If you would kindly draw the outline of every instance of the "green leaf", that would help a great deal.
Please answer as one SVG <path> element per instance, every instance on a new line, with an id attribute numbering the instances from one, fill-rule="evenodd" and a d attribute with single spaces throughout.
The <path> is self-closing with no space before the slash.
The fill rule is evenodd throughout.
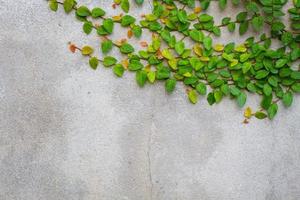
<path id="1" fill-rule="evenodd" d="M 247 53 L 242 53 L 244 54 L 240 55 L 240 61 L 243 62 L 247 61 L 250 57 L 251 55 Z"/>
<path id="2" fill-rule="evenodd" d="M 149 29 L 152 31 L 157 31 L 161 29 L 162 29 L 162 27 L 160 23 L 156 21 L 152 22 L 149 24 Z"/>
<path id="3" fill-rule="evenodd" d="M 104 16 L 106 14 L 104 10 L 100 8 L 94 8 L 91 12 L 91 16 L 94 18 L 96 18 Z"/>
<path id="4" fill-rule="evenodd" d="M 160 67 L 156 72 L 156 78 L 159 80 L 166 79 L 170 77 L 170 72 L 169 68 L 165 67 Z"/>
<path id="5" fill-rule="evenodd" d="M 232 86 L 230 89 L 230 93 L 234 96 L 236 96 L 240 95 L 241 91 L 235 86 Z"/>
<path id="6" fill-rule="evenodd" d="M 284 59 L 280 59 L 276 61 L 275 66 L 277 68 L 281 68 L 285 66 L 288 61 L 289 60 L 282 58 Z"/>
<path id="7" fill-rule="evenodd" d="M 284 106 L 289 107 L 292 105 L 293 99 L 293 94 L 291 92 L 287 92 L 283 95 L 283 99 L 282 99 Z"/>
<path id="8" fill-rule="evenodd" d="M 293 23 L 292 21 L 291 26 L 293 30 L 300 30 L 300 27 L 299 22 L 295 22 Z"/>
<path id="9" fill-rule="evenodd" d="M 208 37 L 204 37 L 203 42 L 204 48 L 208 50 L 212 49 L 212 39 L 211 38 L 207 36 Z"/>
<path id="10" fill-rule="evenodd" d="M 189 76 L 191 77 L 186 77 L 184 80 L 184 84 L 188 85 L 192 85 L 197 83 L 198 79 L 196 76 Z"/>
<path id="11" fill-rule="evenodd" d="M 109 33 L 105 30 L 103 26 L 99 26 L 97 29 L 97 34 L 101 36 L 104 35 L 108 35 Z"/>
<path id="12" fill-rule="evenodd" d="M 213 105 L 215 102 L 214 93 L 210 92 L 207 96 L 207 102 L 210 104 L 208 105 Z"/>
<path id="13" fill-rule="evenodd" d="M 248 21 L 245 21 L 241 23 L 239 27 L 239 34 L 242 35 L 246 33 L 248 29 L 249 23 Z"/>
<path id="14" fill-rule="evenodd" d="M 116 76 L 121 77 L 123 76 L 125 70 L 123 66 L 121 64 L 117 64 L 113 67 L 113 71 Z"/>
<path id="15" fill-rule="evenodd" d="M 138 5 L 142 5 L 144 1 L 145 0 L 135 0 L 135 1 Z"/>
<path id="16" fill-rule="evenodd" d="M 268 84 L 264 84 L 263 91 L 266 96 L 268 96 L 272 94 L 272 87 Z"/>
<path id="17" fill-rule="evenodd" d="M 262 100 L 261 103 L 261 107 L 266 110 L 269 108 L 272 102 L 272 95 L 267 96 L 265 95 L 264 95 Z"/>
<path id="18" fill-rule="evenodd" d="M 114 24 L 113 20 L 111 19 L 105 19 L 103 22 L 103 27 L 107 32 L 107 33 L 111 34 L 113 32 Z"/>
<path id="19" fill-rule="evenodd" d="M 206 95 L 207 91 L 207 88 L 205 84 L 201 82 L 197 84 L 196 87 L 196 91 L 201 95 Z"/>
<path id="20" fill-rule="evenodd" d="M 82 49 L 81 54 L 82 52 L 82 55 L 86 56 L 91 55 L 94 51 L 92 47 L 88 46 L 84 46 Z"/>
<path id="21" fill-rule="evenodd" d="M 91 11 L 85 6 L 81 6 L 77 8 L 76 13 L 78 16 L 82 17 L 86 17 L 91 15 Z"/>
<path id="22" fill-rule="evenodd" d="M 264 20 L 262 16 L 257 16 L 253 18 L 251 22 L 252 22 L 252 25 L 255 31 L 260 31 L 262 29 L 264 22 Z"/>
<path id="23" fill-rule="evenodd" d="M 247 18 L 247 14 L 249 13 L 245 12 L 242 12 L 238 13 L 238 15 L 236 17 L 237 22 L 244 22 Z"/>
<path id="24" fill-rule="evenodd" d="M 190 31 L 189 34 L 192 40 L 196 41 L 197 42 L 201 42 L 203 40 L 204 36 L 205 35 L 201 32 L 195 29 L 194 29 Z"/>
<path id="25" fill-rule="evenodd" d="M 120 52 L 124 54 L 129 54 L 133 52 L 134 52 L 134 50 L 133 46 L 127 43 L 123 43 L 125 44 L 122 44 L 120 48 Z"/>
<path id="26" fill-rule="evenodd" d="M 136 71 L 143 68 L 144 67 L 142 63 L 140 61 L 136 60 L 131 60 L 128 66 L 128 69 L 131 71 Z"/>
<path id="27" fill-rule="evenodd" d="M 257 3 L 250 1 L 252 2 L 247 3 L 246 8 L 247 10 L 251 12 L 258 13 L 259 12 L 259 8 L 257 4 Z"/>
<path id="28" fill-rule="evenodd" d="M 245 105 L 247 98 L 246 94 L 242 92 L 238 95 L 237 100 L 237 102 L 239 107 L 243 107 Z"/>
<path id="29" fill-rule="evenodd" d="M 194 90 L 190 90 L 188 93 L 188 97 L 191 103 L 196 104 L 198 100 L 198 95 L 196 91 Z"/>
<path id="30" fill-rule="evenodd" d="M 250 62 L 245 62 L 244 64 L 243 62 L 242 69 L 243 74 L 245 74 L 250 70 L 252 66 Z"/>
<path id="31" fill-rule="evenodd" d="M 133 33 L 135 37 L 140 38 L 142 34 L 142 28 L 140 26 L 136 25 L 135 24 L 132 28 Z"/>
<path id="32" fill-rule="evenodd" d="M 126 15 L 122 17 L 121 22 L 121 26 L 126 27 L 134 23 L 136 20 L 135 18 L 129 15 Z"/>
<path id="33" fill-rule="evenodd" d="M 284 29 L 285 27 L 283 23 L 278 21 L 277 22 L 273 22 L 271 26 L 272 31 L 280 31 Z"/>
<path id="34" fill-rule="evenodd" d="M 230 22 L 231 18 L 229 17 L 225 17 L 223 18 L 221 23 L 223 24 L 221 25 L 228 25 Z"/>
<path id="35" fill-rule="evenodd" d="M 262 112 L 256 112 L 255 115 L 256 118 L 259 119 L 264 119 L 268 116 L 264 113 Z"/>
<path id="36" fill-rule="evenodd" d="M 96 57 L 92 57 L 91 59 L 90 57 L 89 63 L 90 67 L 95 70 L 97 69 L 99 62 L 97 58 Z"/>
<path id="37" fill-rule="evenodd" d="M 91 22 L 85 22 L 83 25 L 83 30 L 86 34 L 90 34 L 92 32 L 93 26 Z"/>
<path id="38" fill-rule="evenodd" d="M 222 10 L 225 9 L 227 2 L 227 0 L 219 0 L 219 6 Z"/>
<path id="39" fill-rule="evenodd" d="M 147 80 L 147 72 L 146 72 L 142 70 L 141 71 L 137 71 L 136 76 L 136 81 L 139 86 L 142 87 L 144 86 Z"/>
<path id="40" fill-rule="evenodd" d="M 194 70 L 197 71 L 204 67 L 204 64 L 200 61 L 201 60 L 195 57 L 191 57 L 189 60 L 190 63 Z"/>
<path id="41" fill-rule="evenodd" d="M 240 0 L 232 0 L 233 5 L 237 6 L 240 2 Z"/>
<path id="42" fill-rule="evenodd" d="M 176 86 L 176 82 L 178 82 L 174 79 L 168 79 L 165 83 L 165 88 L 168 93 L 169 93 L 173 92 Z"/>
<path id="43" fill-rule="evenodd" d="M 213 27 L 212 31 L 214 34 L 214 35 L 219 37 L 221 34 L 221 29 L 219 27 L 215 26 L 216 27 Z"/>
<path id="44" fill-rule="evenodd" d="M 296 83 L 291 86 L 293 87 L 291 87 L 294 92 L 299 93 L 300 93 L 300 83 Z"/>
<path id="45" fill-rule="evenodd" d="M 293 71 L 290 76 L 291 76 L 291 78 L 296 80 L 300 80 L 300 72 L 298 71 Z"/>
<path id="46" fill-rule="evenodd" d="M 234 32 L 236 25 L 235 23 L 231 22 L 227 25 L 227 27 L 229 32 Z"/>
<path id="47" fill-rule="evenodd" d="M 57 11 L 58 9 L 58 4 L 56 0 L 50 0 L 49 3 L 49 8 L 53 11 Z"/>
<path id="48" fill-rule="evenodd" d="M 229 84 L 224 84 L 221 86 L 221 90 L 224 95 L 229 95 L 230 93 L 230 89 L 228 85 Z"/>
<path id="49" fill-rule="evenodd" d="M 282 41 L 284 45 L 287 45 L 293 41 L 293 34 L 289 32 L 284 32 L 281 37 L 281 41 Z"/>
<path id="50" fill-rule="evenodd" d="M 180 41 L 176 43 L 175 46 L 175 50 L 180 56 L 184 51 L 185 46 L 184 42 Z"/>
<path id="51" fill-rule="evenodd" d="M 106 67 L 109 67 L 117 63 L 117 59 L 113 57 L 109 56 L 105 57 L 103 61 L 103 65 Z"/>
<path id="52" fill-rule="evenodd" d="M 183 23 L 185 24 L 188 20 L 187 18 L 187 14 L 185 10 L 179 10 L 177 14 L 178 20 Z"/>
<path id="53" fill-rule="evenodd" d="M 272 120 L 275 116 L 277 113 L 278 109 L 278 105 L 275 103 L 274 103 L 269 107 L 268 111 L 267 109 L 269 119 L 271 119 Z"/>
<path id="54" fill-rule="evenodd" d="M 210 83 L 214 81 L 218 78 L 218 74 L 214 73 L 211 73 L 207 75 L 207 81 Z"/>
<path id="55" fill-rule="evenodd" d="M 215 92 L 214 90 L 214 98 L 216 103 L 218 103 L 222 100 L 223 96 L 223 94 L 220 90 L 216 90 Z"/>
<path id="56" fill-rule="evenodd" d="M 75 1 L 73 0 L 64 0 L 63 5 L 64 9 L 66 13 L 70 13 L 75 5 Z"/>
<path id="57" fill-rule="evenodd" d="M 204 11 L 205 10 L 209 7 L 211 0 L 204 0 L 200 1 L 201 5 L 201 7 Z"/>
<path id="58" fill-rule="evenodd" d="M 261 70 L 257 72 L 255 76 L 256 79 L 262 79 L 266 77 L 267 75 L 268 77 L 269 72 L 265 70 Z"/>
<path id="59" fill-rule="evenodd" d="M 121 7 L 124 12 L 128 13 L 130 8 L 130 5 L 128 0 L 121 0 Z"/>
<path id="60" fill-rule="evenodd" d="M 207 14 L 201 14 L 198 19 L 200 23 L 201 22 L 208 22 L 213 20 L 213 17 Z"/>
<path id="61" fill-rule="evenodd" d="M 101 49 L 103 54 L 104 52 L 104 54 L 109 52 L 109 50 L 110 52 L 113 46 L 113 42 L 110 40 L 106 40 L 101 43 Z"/>
<path id="62" fill-rule="evenodd" d="M 276 76 L 272 76 L 268 78 L 268 83 L 274 87 L 277 87 L 278 85 L 278 78 L 274 77 Z"/>
<path id="63" fill-rule="evenodd" d="M 249 83 L 248 85 L 247 83 L 247 88 L 249 92 L 255 93 L 257 91 L 256 87 L 253 83 Z"/>

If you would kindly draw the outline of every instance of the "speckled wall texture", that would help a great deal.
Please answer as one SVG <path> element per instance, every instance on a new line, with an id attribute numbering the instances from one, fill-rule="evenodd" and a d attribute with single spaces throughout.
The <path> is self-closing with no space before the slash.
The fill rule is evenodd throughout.
<path id="1" fill-rule="evenodd" d="M 0 200 L 205 200 L 300 200 L 300 98 L 296 96 L 294 106 L 285 110 L 281 105 L 278 116 L 272 121 L 252 121 L 247 125 L 242 124 L 243 119 L 242 112 L 233 101 L 226 99 L 220 104 L 209 108 L 205 99 L 201 99 L 197 105 L 191 105 L 186 98 L 183 86 L 179 85 L 174 94 L 166 95 L 163 84 L 149 85 L 142 89 L 136 85 L 133 74 L 127 73 L 123 79 L 115 78 L 110 69 L 101 68 L 94 72 L 88 66 L 88 61 L 79 54 L 70 54 L 66 44 L 71 41 L 79 45 L 88 44 L 99 45 L 99 38 L 94 34 L 87 37 L 82 33 L 81 23 L 75 20 L 73 15 L 66 15 L 61 10 L 57 13 L 49 12 L 46 0 L 0 0 Z M 105 7 L 108 11 L 108 15 L 113 15 L 121 11 L 112 9 L 110 0 L 80 1 L 90 6 L 97 5 Z M 227 31 L 218 41 L 243 41 L 247 36 L 241 37 L 236 33 L 228 35 Z M 221 13 L 216 5 L 208 11 L 216 14 L 219 21 L 222 16 L 237 13 L 229 8 Z M 133 8 L 133 14 L 137 16 L 150 11 L 151 4 L 146 1 L 143 7 Z M 247 105 L 255 107 L 259 104 L 259 99 L 250 95 Z M 126 30 L 118 28 L 113 37 L 117 38 L 126 35 Z M 112 53 L 118 54 L 117 50 Z"/>

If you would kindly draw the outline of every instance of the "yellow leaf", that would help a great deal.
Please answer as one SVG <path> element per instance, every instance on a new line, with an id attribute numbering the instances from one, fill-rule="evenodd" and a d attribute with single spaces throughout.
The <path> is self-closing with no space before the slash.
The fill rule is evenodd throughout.
<path id="1" fill-rule="evenodd" d="M 117 22 L 121 20 L 122 19 L 122 15 L 116 15 L 118 16 L 114 16 L 112 17 L 113 21 Z"/>
<path id="2" fill-rule="evenodd" d="M 199 56 L 202 56 L 202 47 L 198 44 L 196 44 L 193 48 L 195 54 Z"/>
<path id="3" fill-rule="evenodd" d="M 238 64 L 238 60 L 237 59 L 233 59 L 230 64 L 230 67 L 233 67 Z"/>
<path id="4" fill-rule="evenodd" d="M 158 18 L 153 14 L 147 14 L 149 15 L 145 15 L 146 20 L 149 21 L 154 21 Z"/>
<path id="5" fill-rule="evenodd" d="M 163 24 L 164 24 L 168 21 L 167 20 L 166 18 L 162 18 L 160 19 Z"/>
<path id="6" fill-rule="evenodd" d="M 150 71 L 147 73 L 147 77 L 150 83 L 154 83 L 156 78 L 156 73 L 154 71 Z"/>
<path id="7" fill-rule="evenodd" d="M 224 49 L 224 45 L 220 44 L 217 44 L 213 47 L 216 52 L 222 52 Z"/>
<path id="8" fill-rule="evenodd" d="M 147 72 L 150 72 L 151 70 L 151 65 L 146 65 L 148 66 L 145 66 L 144 70 Z"/>
<path id="9" fill-rule="evenodd" d="M 201 12 L 202 8 L 200 7 L 195 7 L 194 9 L 194 13 L 197 14 L 199 14 Z"/>
<path id="10" fill-rule="evenodd" d="M 198 101 L 198 92 L 197 94 L 196 90 L 190 90 L 188 93 L 188 97 L 191 103 L 196 104 Z"/>
<path id="11" fill-rule="evenodd" d="M 210 58 L 205 56 L 201 56 L 203 57 L 200 57 L 200 61 L 207 62 L 211 59 Z"/>
<path id="12" fill-rule="evenodd" d="M 173 55 L 171 53 L 168 49 L 164 49 L 162 52 L 162 56 L 167 59 L 169 60 L 173 59 Z"/>
<path id="13" fill-rule="evenodd" d="M 94 51 L 92 47 L 88 46 L 84 46 L 82 49 L 82 55 L 86 56 L 91 55 Z"/>
<path id="14" fill-rule="evenodd" d="M 234 50 L 237 52 L 243 53 L 247 51 L 247 49 L 244 44 L 243 44 L 236 46 Z"/>
<path id="15" fill-rule="evenodd" d="M 177 70 L 177 60 L 176 59 L 172 59 L 168 61 L 169 66 L 174 70 Z"/>
<path id="16" fill-rule="evenodd" d="M 244 112 L 244 117 L 247 117 L 245 118 L 250 119 L 252 115 L 252 111 L 250 107 L 247 107 Z"/>
<path id="17" fill-rule="evenodd" d="M 189 72 L 185 72 L 187 73 L 183 74 L 184 77 L 191 77 L 193 75 Z"/>

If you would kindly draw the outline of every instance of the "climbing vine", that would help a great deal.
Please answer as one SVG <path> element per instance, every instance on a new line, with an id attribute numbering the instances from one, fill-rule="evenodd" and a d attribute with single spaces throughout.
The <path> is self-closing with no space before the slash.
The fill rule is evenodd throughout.
<path id="1" fill-rule="evenodd" d="M 90 46 L 79 47 L 74 44 L 70 44 L 70 50 L 74 52 L 79 51 L 84 56 L 89 57 L 89 65 L 95 71 L 100 64 L 106 67 L 111 67 L 114 74 L 118 77 L 122 77 L 125 72 L 130 71 L 135 73 L 137 83 L 141 88 L 146 84 L 152 84 L 158 81 L 164 82 L 166 93 L 172 93 L 178 82 L 182 82 L 186 87 L 187 97 L 191 103 L 196 104 L 200 96 L 205 96 L 209 105 L 220 103 L 223 98 L 227 96 L 236 101 L 238 106 L 242 108 L 246 104 L 248 92 L 261 96 L 260 108 L 254 111 L 249 107 L 244 110 L 245 124 L 252 116 L 261 119 L 273 119 L 278 112 L 278 103 L 282 102 L 285 107 L 291 107 L 293 100 L 294 94 L 300 92 L 300 68 L 299 64 L 300 56 L 300 0 L 294 0 L 287 13 L 283 9 L 287 4 L 287 0 L 231 0 L 233 1 L 222 0 L 212 3 L 212 0 L 152 0 L 152 13 L 146 13 L 138 19 L 129 14 L 130 10 L 130 4 L 128 0 L 114 0 L 112 4 L 113 8 L 119 7 L 125 12 L 114 16 L 108 16 L 102 7 L 89 8 L 84 5 L 80 5 L 74 0 L 49 0 L 50 10 L 57 11 L 60 4 L 66 13 L 74 12 L 76 18 L 83 23 L 83 33 L 90 34 L 93 30 L 102 38 L 100 46 L 103 56 L 99 58 L 94 52 L 94 48 Z M 226 8 L 229 3 L 235 6 L 241 6 L 245 9 L 234 17 L 224 17 L 219 24 L 215 22 L 214 17 L 205 11 L 211 6 L 217 6 L 222 10 Z M 238 31 L 241 36 L 252 29 L 257 37 L 250 37 L 240 44 L 231 43 L 223 44 L 214 42 L 214 38 L 220 37 L 225 30 L 231 32 Z M 140 38 L 145 30 L 150 31 L 152 38 L 152 42 L 141 41 L 140 44 L 143 50 L 137 52 L 133 44 L 128 43 L 131 37 Z M 113 41 L 110 36 L 114 31 L 115 23 L 127 29 L 127 35 L 119 40 Z M 109 54 L 113 48 L 117 48 L 126 58 L 120 60 Z M 285 24 L 283 17 L 287 14 L 290 22 Z M 143 0 L 134 0 L 137 5 L 143 4 Z M 278 48 L 274 48 L 272 42 L 280 43 Z"/>

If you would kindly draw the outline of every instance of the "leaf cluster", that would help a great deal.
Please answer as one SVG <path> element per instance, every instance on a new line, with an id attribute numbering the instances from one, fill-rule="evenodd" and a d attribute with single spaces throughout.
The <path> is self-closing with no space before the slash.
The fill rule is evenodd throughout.
<path id="1" fill-rule="evenodd" d="M 49 5 L 51 10 L 56 11 L 58 8 L 58 4 L 62 4 L 67 14 L 74 10 L 76 18 L 83 22 L 83 31 L 88 35 L 94 30 L 100 36 L 106 37 L 101 43 L 100 48 L 104 57 L 100 59 L 93 55 L 94 49 L 88 45 L 81 48 L 82 55 L 90 57 L 89 63 L 92 69 L 97 69 L 100 62 L 106 67 L 112 67 L 114 74 L 118 77 L 122 77 L 126 71 L 134 72 L 136 76 L 136 82 L 140 87 L 157 82 L 164 82 L 167 93 L 172 93 L 176 88 L 177 82 L 182 82 L 187 88 L 187 96 L 190 102 L 194 104 L 205 97 L 209 105 L 218 104 L 226 97 L 234 100 L 239 107 L 244 107 L 247 101 L 247 94 L 252 93 L 261 96 L 261 102 L 259 110 L 253 113 L 250 107 L 246 109 L 244 115 L 248 119 L 253 116 L 259 119 L 269 118 L 273 120 L 278 110 L 278 102 L 282 102 L 285 107 L 289 107 L 293 104 L 294 94 L 300 92 L 300 70 L 292 67 L 300 58 L 300 32 L 294 32 L 300 30 L 300 0 L 294 0 L 294 6 L 288 10 L 291 23 L 291 28 L 295 31 L 289 31 L 281 19 L 285 14 L 282 10 L 287 0 L 269 0 L 247 1 L 244 5 L 245 9 L 234 17 L 224 17 L 220 24 L 216 24 L 213 16 L 204 11 L 212 4 L 210 0 L 200 0 L 201 7 L 196 6 L 195 0 L 167 0 L 153 1 L 153 9 L 151 13 L 145 14 L 144 18 L 140 20 L 129 14 L 130 6 L 128 0 L 113 0 L 127 14 L 110 17 L 106 17 L 104 9 L 98 7 L 91 9 L 85 6 L 77 6 L 76 0 L 65 0 L 61 2 L 50 0 Z M 112 41 L 109 37 L 113 32 L 116 24 L 128 29 L 132 36 L 140 38 L 145 28 L 152 33 L 152 40 L 145 49 L 138 51 L 126 40 L 119 42 Z M 239 34 L 243 35 L 251 28 L 260 35 L 259 39 L 250 37 L 240 44 L 233 43 L 221 44 L 215 43 L 213 38 L 222 36 L 223 27 L 232 32 L 238 30 Z M 114 48 L 118 48 L 121 54 L 126 56 L 126 60 L 119 60 L 111 55 L 106 55 Z M 228 4 L 227 0 L 219 0 L 218 4 L 220 9 L 225 9 Z M 271 48 L 273 40 L 278 40 L 282 45 L 276 49 Z M 231 0 L 232 5 L 240 5 L 240 0 Z M 100 25 L 92 24 L 95 19 L 102 20 Z M 194 41 L 192 46 L 186 45 L 186 40 Z M 265 27 L 269 28 L 270 32 L 262 32 Z M 137 4 L 141 5 L 143 0 L 136 0 Z M 193 13 L 189 11 L 186 7 L 193 8 Z M 179 33 L 182 37 L 178 38 L 174 32 Z"/>

